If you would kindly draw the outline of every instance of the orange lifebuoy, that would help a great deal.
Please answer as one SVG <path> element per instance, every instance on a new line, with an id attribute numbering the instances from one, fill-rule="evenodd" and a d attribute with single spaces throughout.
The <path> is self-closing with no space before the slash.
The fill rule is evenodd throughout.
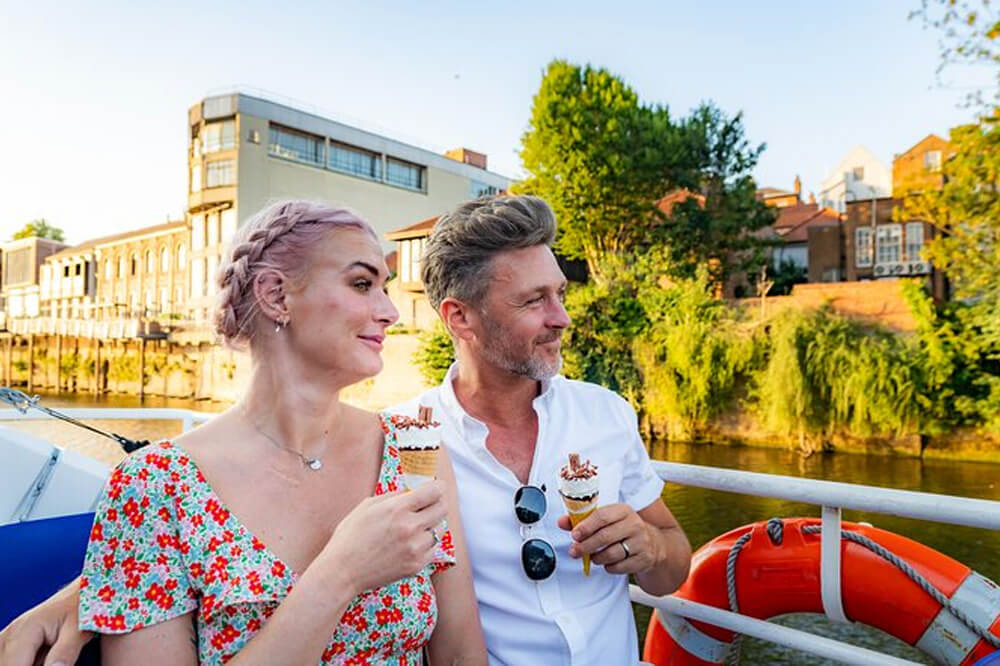
<path id="1" fill-rule="evenodd" d="M 726 567 L 731 548 L 747 533 L 734 570 L 739 613 L 763 620 L 791 612 L 824 612 L 821 589 L 821 537 L 817 530 L 819 519 L 793 518 L 783 520 L 783 536 L 779 544 L 768 533 L 766 521 L 737 528 L 708 542 L 695 553 L 689 577 L 674 596 L 728 610 Z M 852 621 L 876 627 L 916 647 L 948 666 L 967 666 L 997 650 L 961 622 L 900 569 L 862 545 L 844 539 L 841 544 L 841 595 L 844 613 Z M 995 584 L 958 562 L 926 546 L 896 534 L 866 525 L 844 522 L 841 530 L 860 534 L 898 556 L 947 598 L 952 606 L 1000 638 L 1000 591 Z M 659 665 L 685 666 L 723 663 L 725 651 L 734 639 L 734 632 L 692 620 L 655 613 L 650 620 L 643 652 L 643 660 Z"/>

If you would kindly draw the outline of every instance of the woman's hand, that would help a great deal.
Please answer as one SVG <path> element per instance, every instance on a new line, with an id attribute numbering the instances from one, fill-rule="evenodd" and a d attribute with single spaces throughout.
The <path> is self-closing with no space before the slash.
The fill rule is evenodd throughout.
<path id="1" fill-rule="evenodd" d="M 0 664 L 7 666 L 30 666 L 37 663 L 47 666 L 54 664 L 71 664 L 75 662 L 83 647 L 94 635 L 90 632 L 82 632 L 78 629 L 79 579 L 56 593 L 42 604 L 26 612 L 17 618 L 0 633 Z"/>
<path id="2" fill-rule="evenodd" d="M 448 515 L 441 482 L 434 481 L 424 484 L 415 490 L 366 498 L 340 522 L 327 544 L 302 577 L 319 577 L 327 583 L 346 585 L 357 595 L 363 592 L 417 573 L 432 561 L 438 536 L 432 531 Z"/>

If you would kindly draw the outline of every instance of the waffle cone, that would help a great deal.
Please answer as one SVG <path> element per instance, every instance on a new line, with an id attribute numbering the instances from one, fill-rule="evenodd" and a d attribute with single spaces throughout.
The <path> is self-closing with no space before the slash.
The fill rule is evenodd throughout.
<path id="1" fill-rule="evenodd" d="M 399 449 L 401 472 L 407 475 L 424 476 L 432 478 L 436 476 L 437 462 L 439 448 L 431 449 Z"/>
<path id="2" fill-rule="evenodd" d="M 595 511 L 597 507 L 599 495 L 595 494 L 592 498 L 584 499 L 576 499 L 562 494 L 563 502 L 568 512 L 571 524 L 574 527 L 580 523 Z M 588 554 L 583 556 L 583 570 L 585 576 L 589 576 L 590 570 L 590 555 Z"/>

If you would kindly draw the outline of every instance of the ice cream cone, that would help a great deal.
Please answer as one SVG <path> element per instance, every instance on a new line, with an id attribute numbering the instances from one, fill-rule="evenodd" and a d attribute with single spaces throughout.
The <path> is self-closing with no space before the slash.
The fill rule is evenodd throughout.
<path id="1" fill-rule="evenodd" d="M 559 490 L 573 527 L 585 520 L 598 507 L 599 487 L 598 471 L 596 465 L 592 465 L 589 460 L 581 462 L 579 453 L 569 453 L 568 458 L 569 464 L 560 469 L 559 480 Z M 589 576 L 590 568 L 590 555 L 583 555 L 583 571 L 585 576 Z"/>
<path id="2" fill-rule="evenodd" d="M 568 513 L 572 527 L 575 527 L 595 511 L 598 505 L 598 493 L 589 498 L 574 498 L 563 495 L 561 495 Z M 586 553 L 583 557 L 583 571 L 585 576 L 589 576 L 590 570 L 590 555 Z"/>
<path id="3" fill-rule="evenodd" d="M 432 448 L 428 449 L 399 449 L 401 472 L 408 488 L 413 489 L 434 478 L 436 473 L 439 448 Z"/>

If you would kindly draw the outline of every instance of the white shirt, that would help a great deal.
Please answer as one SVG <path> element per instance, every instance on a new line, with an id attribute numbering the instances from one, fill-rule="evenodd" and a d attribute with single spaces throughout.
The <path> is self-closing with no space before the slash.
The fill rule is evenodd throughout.
<path id="1" fill-rule="evenodd" d="M 572 451 L 599 467 L 600 490 L 599 505 L 625 502 L 638 511 L 659 499 L 664 484 L 654 471 L 638 431 L 635 413 L 626 401 L 614 393 L 596 385 L 556 377 L 543 383 L 541 393 L 532 403 L 538 417 L 538 437 L 528 483 L 545 488 L 548 507 L 543 519 L 530 529 L 527 536 L 544 539 L 554 547 L 557 559 L 556 572 L 545 581 L 535 582 L 527 578 L 522 567 L 520 525 L 514 513 L 514 495 L 522 483 L 486 449 L 487 426 L 467 414 L 458 401 L 452 387 L 458 364 L 452 366 L 443 383 L 420 396 L 388 411 L 416 415 L 418 405 L 432 406 L 434 419 L 442 423 L 444 444 L 448 447 L 457 480 L 460 507 L 490 664 L 517 666 L 524 664 L 601 666 L 638 663 L 637 635 L 628 595 L 627 576 L 608 574 L 600 565 L 592 564 L 589 578 L 582 575 L 582 560 L 569 557 L 570 533 L 557 527 L 557 519 L 566 512 L 558 491 L 558 473 Z"/>

